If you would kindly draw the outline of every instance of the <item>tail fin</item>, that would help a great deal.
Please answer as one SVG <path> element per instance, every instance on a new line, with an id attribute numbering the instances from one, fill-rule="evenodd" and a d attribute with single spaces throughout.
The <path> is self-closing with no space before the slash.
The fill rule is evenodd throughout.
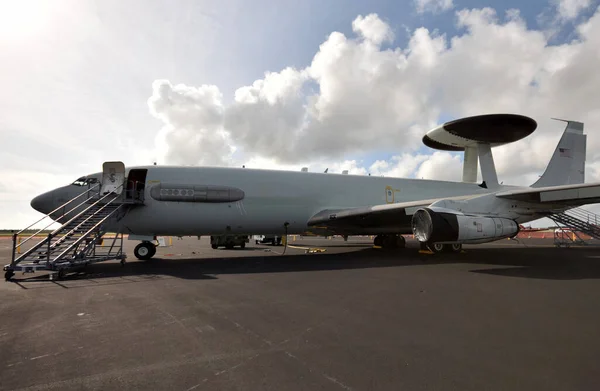
<path id="1" fill-rule="evenodd" d="M 561 120 L 567 122 L 567 126 L 544 173 L 531 187 L 539 187 L 563 185 L 584 183 L 585 175 L 586 145 L 586 140 L 587 136 L 583 133 L 584 124 L 580 122 Z"/>

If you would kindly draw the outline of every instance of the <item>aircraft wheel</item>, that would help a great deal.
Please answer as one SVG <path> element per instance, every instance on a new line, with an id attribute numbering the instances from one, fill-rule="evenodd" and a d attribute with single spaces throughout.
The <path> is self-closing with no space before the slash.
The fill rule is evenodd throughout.
<path id="1" fill-rule="evenodd" d="M 148 242 L 142 242 L 136 246 L 134 250 L 134 254 L 138 259 L 143 260 L 147 260 L 151 258 L 156 253 L 156 249 L 154 245 L 152 243 Z"/>
<path id="2" fill-rule="evenodd" d="M 383 247 L 383 240 L 382 236 L 378 235 L 374 238 L 374 246 Z"/>
<path id="3" fill-rule="evenodd" d="M 445 247 L 444 244 L 438 243 L 428 243 L 427 246 L 431 252 L 432 251 L 434 253 L 439 253 L 443 251 L 444 251 Z"/>
<path id="4" fill-rule="evenodd" d="M 4 276 L 6 281 L 10 281 L 14 275 L 15 274 L 14 271 L 10 270 L 9 270 L 7 271 L 6 271 Z"/>
<path id="5" fill-rule="evenodd" d="M 448 244 L 444 245 L 445 249 L 446 252 L 455 253 L 460 253 L 462 250 L 462 244 L 458 243 L 459 244 Z"/>
<path id="6" fill-rule="evenodd" d="M 389 249 L 396 248 L 397 244 L 397 236 L 393 235 L 387 235 L 383 237 L 383 246 L 384 248 Z"/>
<path id="7" fill-rule="evenodd" d="M 405 248 L 406 246 L 406 242 L 405 238 L 401 235 L 398 235 L 396 239 L 396 247 L 399 248 Z"/>

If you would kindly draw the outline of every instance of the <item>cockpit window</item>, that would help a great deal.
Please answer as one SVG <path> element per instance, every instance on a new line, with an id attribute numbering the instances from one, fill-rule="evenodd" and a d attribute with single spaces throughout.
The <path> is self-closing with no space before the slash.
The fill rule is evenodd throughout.
<path id="1" fill-rule="evenodd" d="M 72 183 L 72 185 L 79 186 L 93 185 L 97 183 L 98 183 L 98 179 L 94 177 L 88 177 L 90 178 L 85 177 L 81 177 Z"/>

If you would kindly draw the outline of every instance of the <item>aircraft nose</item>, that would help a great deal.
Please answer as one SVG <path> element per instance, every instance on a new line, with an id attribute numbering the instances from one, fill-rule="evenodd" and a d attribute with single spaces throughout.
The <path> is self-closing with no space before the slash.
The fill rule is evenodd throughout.
<path id="1" fill-rule="evenodd" d="M 42 213 L 47 214 L 53 210 L 54 202 L 54 198 L 52 192 L 48 192 L 37 196 L 32 199 L 31 203 L 31 207 L 36 210 Z"/>

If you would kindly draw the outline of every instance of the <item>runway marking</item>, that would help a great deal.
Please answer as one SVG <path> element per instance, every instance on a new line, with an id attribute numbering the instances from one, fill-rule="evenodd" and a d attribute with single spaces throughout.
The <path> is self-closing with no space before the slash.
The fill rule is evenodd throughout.
<path id="1" fill-rule="evenodd" d="M 348 390 L 352 390 L 353 389 L 349 387 L 344 384 L 338 380 L 325 374 L 323 374 L 323 376 L 334 383 L 339 385 L 340 386 L 344 389 Z"/>
<path id="2" fill-rule="evenodd" d="M 289 245 L 286 247 L 290 248 L 304 250 L 306 254 L 307 253 L 325 252 L 326 250 L 325 248 L 321 248 L 309 247 L 295 246 Z"/>
<path id="3" fill-rule="evenodd" d="M 30 359 L 31 361 L 42 358 L 50 356 L 50 354 L 44 354 L 46 355 L 37 356 Z"/>

